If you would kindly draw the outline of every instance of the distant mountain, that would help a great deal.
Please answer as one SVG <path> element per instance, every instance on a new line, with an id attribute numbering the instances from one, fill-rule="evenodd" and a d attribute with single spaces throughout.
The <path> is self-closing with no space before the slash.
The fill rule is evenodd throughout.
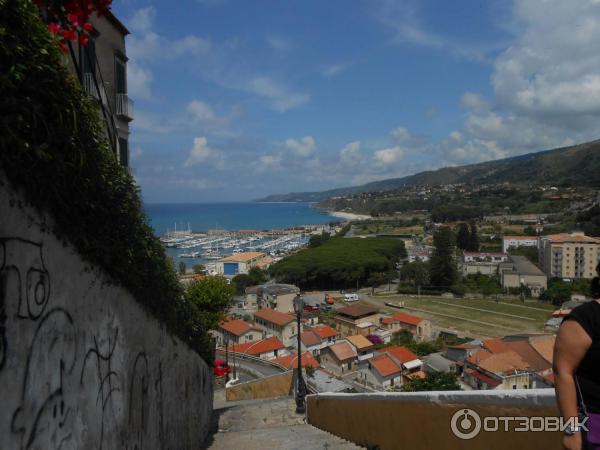
<path id="1" fill-rule="evenodd" d="M 368 192 L 397 190 L 405 187 L 419 185 L 438 185 L 460 183 L 492 184 L 505 182 L 542 184 L 575 185 L 600 187 L 600 140 L 573 146 L 537 152 L 504 159 L 476 164 L 454 167 L 447 167 L 432 171 L 427 171 L 400 178 L 387 179 L 358 186 L 333 189 L 319 192 L 304 192 L 272 195 L 256 200 L 260 202 L 317 202 L 328 198 Z"/>

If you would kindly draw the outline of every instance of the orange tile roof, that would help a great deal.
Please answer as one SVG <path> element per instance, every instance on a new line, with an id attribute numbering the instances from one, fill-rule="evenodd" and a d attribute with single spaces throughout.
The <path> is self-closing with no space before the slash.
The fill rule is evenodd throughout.
<path id="1" fill-rule="evenodd" d="M 319 324 L 321 325 L 316 325 L 311 329 L 322 339 L 326 339 L 330 337 L 334 337 L 337 336 L 337 332 L 332 328 L 330 326 L 323 324 Z"/>
<path id="2" fill-rule="evenodd" d="M 466 373 L 483 382 L 489 386 L 494 387 L 495 387 L 501 384 L 501 381 L 498 380 L 478 371 L 473 369 L 469 368 L 465 370 Z"/>
<path id="3" fill-rule="evenodd" d="M 506 374 L 515 370 L 525 370 L 531 368 L 531 367 L 520 355 L 513 351 L 493 354 L 479 363 L 479 367 L 489 372 L 500 374 Z"/>
<path id="4" fill-rule="evenodd" d="M 284 349 L 285 347 L 281 341 L 276 337 L 272 337 L 270 338 L 254 341 L 228 347 L 230 351 L 247 354 L 252 356 L 256 356 L 263 353 L 267 353 L 276 350 Z"/>
<path id="5" fill-rule="evenodd" d="M 357 354 L 355 349 L 349 342 L 345 341 L 340 341 L 326 348 L 326 350 L 329 349 L 335 355 L 338 360 L 343 361 L 350 359 L 356 358 Z"/>
<path id="6" fill-rule="evenodd" d="M 240 319 L 232 320 L 231 319 L 225 321 L 220 324 L 220 328 L 225 330 L 234 335 L 239 336 L 254 328 L 252 324 Z"/>
<path id="7" fill-rule="evenodd" d="M 336 311 L 338 315 L 339 314 L 350 317 L 354 319 L 379 313 L 377 309 L 373 307 L 364 305 L 353 305 L 345 307 L 341 308 Z"/>
<path id="8" fill-rule="evenodd" d="M 238 253 L 221 259 L 221 261 L 226 262 L 247 262 L 258 258 L 265 257 L 265 253 L 259 252 L 241 252 L 243 253 Z"/>
<path id="9" fill-rule="evenodd" d="M 396 313 L 392 315 L 392 321 L 397 321 L 401 323 L 407 324 L 415 326 L 417 325 L 424 320 L 423 318 L 416 316 L 411 315 L 404 313 Z"/>
<path id="10" fill-rule="evenodd" d="M 360 350 L 372 348 L 375 345 L 364 336 L 360 335 L 352 335 L 354 336 L 350 336 L 346 337 L 347 340 L 358 349 Z"/>
<path id="11" fill-rule="evenodd" d="M 300 336 L 302 343 L 307 347 L 318 345 L 322 342 L 319 336 L 314 331 L 310 330 L 308 331 L 302 332 Z"/>
<path id="12" fill-rule="evenodd" d="M 600 243 L 600 240 L 594 238 L 589 236 L 581 235 L 575 235 L 564 233 L 562 234 L 557 234 L 545 236 L 543 238 L 548 240 L 554 243 L 573 242 L 581 242 L 596 243 Z"/>
<path id="13" fill-rule="evenodd" d="M 258 261 L 256 265 L 261 268 L 269 265 L 273 263 L 273 258 L 272 258 L 268 256 L 264 258 L 263 258 L 259 261 Z"/>
<path id="14" fill-rule="evenodd" d="M 527 340 L 507 342 L 506 343 L 509 348 L 520 356 L 529 366 L 537 371 L 543 372 L 551 368 L 552 364 L 539 353 L 535 349 Z"/>
<path id="15" fill-rule="evenodd" d="M 272 361 L 288 369 L 292 369 L 297 367 L 297 353 L 283 356 L 273 359 Z M 306 367 L 319 368 L 320 365 L 310 352 L 307 351 L 302 353 L 301 363 L 302 367 Z"/>
<path id="16" fill-rule="evenodd" d="M 511 350 L 506 344 L 505 342 L 500 339 L 488 339 L 483 341 L 483 345 L 489 352 L 494 353 L 499 353 L 506 352 Z"/>
<path id="17" fill-rule="evenodd" d="M 551 364 L 553 363 L 553 354 L 555 343 L 555 336 L 544 339 L 531 339 L 530 342 L 531 346 L 548 362 Z"/>
<path id="18" fill-rule="evenodd" d="M 467 358 L 466 361 L 474 365 L 477 365 L 486 359 L 492 356 L 494 354 L 486 350 L 481 350 Z"/>
<path id="19" fill-rule="evenodd" d="M 294 317 L 290 314 L 282 313 L 278 311 L 268 308 L 260 309 L 254 313 L 254 317 L 282 326 L 294 321 Z"/>
<path id="20" fill-rule="evenodd" d="M 402 370 L 388 355 L 385 354 L 372 358 L 369 362 L 372 367 L 376 369 L 379 374 L 383 377 L 385 377 L 396 374 L 400 374 Z"/>
<path id="21" fill-rule="evenodd" d="M 383 352 L 387 353 L 395 358 L 403 364 L 415 360 L 419 358 L 415 353 L 408 349 L 404 347 L 400 346 L 393 346 L 391 347 L 387 347 L 382 349 Z"/>

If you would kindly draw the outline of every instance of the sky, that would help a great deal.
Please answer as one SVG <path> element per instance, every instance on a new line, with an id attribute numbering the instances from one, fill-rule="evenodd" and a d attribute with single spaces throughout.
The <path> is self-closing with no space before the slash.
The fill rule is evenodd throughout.
<path id="1" fill-rule="evenodd" d="M 128 62 L 128 92 L 135 102 L 135 117 L 130 138 L 131 166 L 146 202 L 208 202 L 252 200 L 268 194 L 319 190 L 356 185 L 448 166 L 481 162 L 593 140 L 600 137 L 600 0 L 284 0 L 113 0 L 113 11 L 132 32 L 126 39 Z"/>

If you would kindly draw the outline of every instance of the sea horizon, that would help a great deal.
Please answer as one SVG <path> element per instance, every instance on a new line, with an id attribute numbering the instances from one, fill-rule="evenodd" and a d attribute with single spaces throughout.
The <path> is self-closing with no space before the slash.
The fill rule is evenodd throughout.
<path id="1" fill-rule="evenodd" d="M 315 202 L 266 202 L 244 201 L 223 201 L 219 202 L 144 202 L 143 207 L 156 234 L 160 236 L 176 228 L 180 230 L 189 228 L 193 231 L 201 232 L 216 229 L 236 230 L 249 229 L 265 230 L 280 228 L 286 228 L 303 225 L 314 225 L 340 221 L 340 218 L 333 215 L 329 212 L 312 206 Z"/>

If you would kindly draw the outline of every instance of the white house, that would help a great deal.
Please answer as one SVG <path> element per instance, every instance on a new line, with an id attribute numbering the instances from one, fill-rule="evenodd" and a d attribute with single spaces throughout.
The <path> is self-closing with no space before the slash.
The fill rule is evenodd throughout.
<path id="1" fill-rule="evenodd" d="M 510 247 L 518 247 L 523 246 L 534 247 L 538 247 L 539 238 L 536 236 L 503 236 L 503 252 L 506 253 Z"/>

